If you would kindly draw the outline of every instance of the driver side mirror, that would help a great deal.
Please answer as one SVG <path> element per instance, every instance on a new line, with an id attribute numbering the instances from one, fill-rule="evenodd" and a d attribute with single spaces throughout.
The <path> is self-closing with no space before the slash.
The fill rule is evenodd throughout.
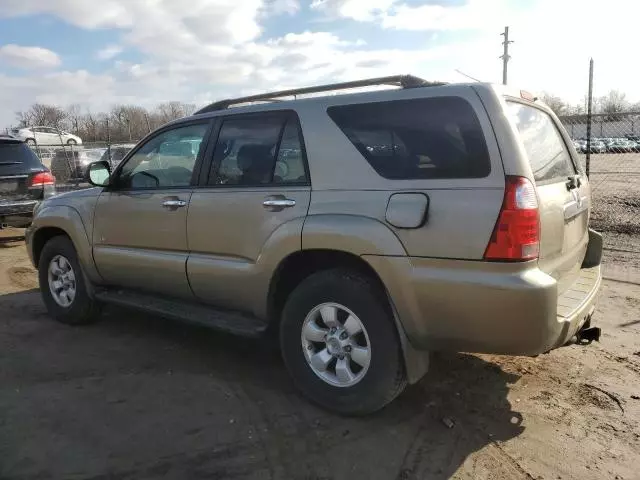
<path id="1" fill-rule="evenodd" d="M 88 180 L 91 185 L 101 187 L 105 187 L 109 186 L 110 174 L 111 174 L 109 162 L 105 161 L 98 161 L 92 163 L 88 166 L 87 173 Z"/>

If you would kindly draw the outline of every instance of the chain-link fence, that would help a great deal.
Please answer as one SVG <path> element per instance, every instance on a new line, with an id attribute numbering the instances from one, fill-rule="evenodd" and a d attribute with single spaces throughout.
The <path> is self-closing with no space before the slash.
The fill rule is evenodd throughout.
<path id="1" fill-rule="evenodd" d="M 592 116 L 591 139 L 587 135 L 588 116 L 582 115 L 561 117 L 562 122 L 573 139 L 575 148 L 582 155 L 585 171 L 588 167 L 593 202 L 592 223 L 593 227 L 606 233 L 636 235 L 640 233 L 640 112 L 619 114 L 597 114 Z"/>
<path id="2" fill-rule="evenodd" d="M 101 160 L 109 162 L 112 170 L 121 162 L 124 157 L 135 144 L 128 143 L 95 142 L 79 144 L 73 142 L 69 143 L 46 144 L 33 141 L 26 142 L 41 160 L 44 165 L 49 168 L 56 179 L 56 191 L 61 192 L 89 187 L 86 177 L 87 168 L 90 163 Z"/>

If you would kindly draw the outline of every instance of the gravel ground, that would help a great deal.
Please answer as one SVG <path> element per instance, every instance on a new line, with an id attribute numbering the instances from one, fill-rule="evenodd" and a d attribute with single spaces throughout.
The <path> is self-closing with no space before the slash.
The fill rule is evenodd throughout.
<path id="1" fill-rule="evenodd" d="M 640 271 L 634 261 L 618 261 L 624 252 L 606 251 L 605 280 L 595 320 L 605 330 L 601 343 L 586 347 L 569 346 L 535 358 L 458 354 L 434 354 L 429 374 L 381 412 L 363 419 L 345 419 L 324 412 L 297 396 L 281 362 L 270 346 L 123 310 L 108 308 L 101 323 L 77 329 L 57 324 L 47 317 L 22 243 L 0 243 L 0 479 L 169 479 L 202 478 L 239 479 L 577 479 L 637 479 L 640 468 Z M 636 238 L 618 235 L 616 245 L 636 245 Z"/>
<path id="2" fill-rule="evenodd" d="M 593 228 L 606 234 L 611 233 L 615 234 L 640 235 L 640 153 L 630 153 L 626 154 L 604 154 L 592 155 L 590 169 L 590 182 L 592 190 L 592 213 L 591 224 Z"/>

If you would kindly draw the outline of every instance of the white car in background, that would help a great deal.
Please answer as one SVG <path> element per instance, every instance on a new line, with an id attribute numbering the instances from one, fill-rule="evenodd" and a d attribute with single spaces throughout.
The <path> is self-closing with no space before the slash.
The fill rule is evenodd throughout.
<path id="1" fill-rule="evenodd" d="M 43 146 L 72 145 L 78 145 L 82 144 L 82 139 L 77 136 L 61 130 L 51 127 L 37 126 L 12 130 L 12 135 L 21 139 L 26 142 L 29 146 L 34 146 L 37 144 Z"/>

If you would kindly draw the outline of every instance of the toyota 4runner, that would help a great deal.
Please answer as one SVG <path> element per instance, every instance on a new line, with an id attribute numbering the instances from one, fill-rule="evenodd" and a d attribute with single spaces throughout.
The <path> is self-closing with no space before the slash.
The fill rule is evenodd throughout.
<path id="1" fill-rule="evenodd" d="M 277 335 L 287 369 L 302 392 L 323 407 L 345 414 L 362 414 L 378 410 L 426 373 L 429 351 L 440 350 L 535 355 L 559 347 L 573 338 L 596 340 L 600 332 L 590 324 L 600 282 L 601 235 L 589 229 L 590 187 L 570 138 L 551 110 L 527 93 L 487 84 L 451 85 L 427 82 L 413 76 L 396 76 L 349 83 L 299 89 L 222 101 L 160 128 L 141 141 L 112 173 L 107 162 L 92 163 L 87 170 L 94 188 L 60 195 L 39 204 L 26 239 L 47 309 L 56 320 L 73 325 L 96 321 L 102 304 L 119 304 L 244 335 Z M 400 88 L 282 101 L 286 97 L 381 84 Z"/>

